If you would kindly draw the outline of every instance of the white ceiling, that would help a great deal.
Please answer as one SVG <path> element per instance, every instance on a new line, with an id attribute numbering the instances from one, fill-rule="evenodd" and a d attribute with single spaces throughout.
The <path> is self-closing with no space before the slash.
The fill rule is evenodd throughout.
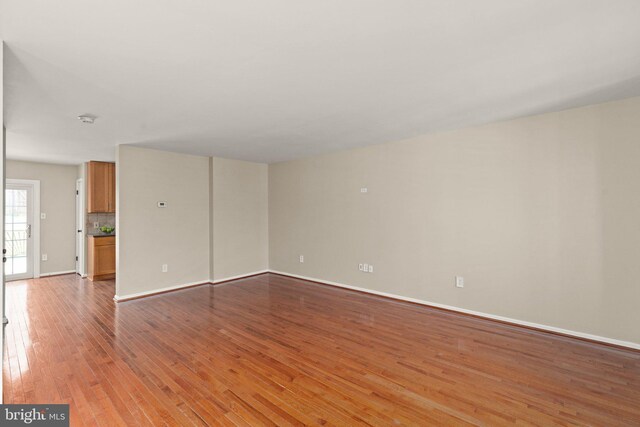
<path id="1" fill-rule="evenodd" d="M 130 144 L 195 154 L 273 162 L 405 138 L 421 134 L 626 97 L 640 94 L 640 0 L 264 0 L 134 0 L 0 0 L 0 26 L 5 43 L 5 123 L 8 135 L 8 158 L 64 163 L 114 159 L 115 145 Z M 75 117 L 85 112 L 99 116 L 95 125 L 82 125 Z"/>

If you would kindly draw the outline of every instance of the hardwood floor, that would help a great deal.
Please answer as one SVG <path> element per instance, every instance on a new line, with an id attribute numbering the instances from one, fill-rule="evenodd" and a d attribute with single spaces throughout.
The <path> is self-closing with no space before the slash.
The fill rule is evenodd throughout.
<path id="1" fill-rule="evenodd" d="M 114 282 L 90 282 L 71 275 L 7 284 L 7 311 L 6 348 L 3 370 L 5 403 L 70 403 L 72 426 L 89 425 L 370 425 L 640 425 L 640 354 L 414 305 L 270 274 L 214 286 L 208 285 L 118 304 L 113 303 Z"/>

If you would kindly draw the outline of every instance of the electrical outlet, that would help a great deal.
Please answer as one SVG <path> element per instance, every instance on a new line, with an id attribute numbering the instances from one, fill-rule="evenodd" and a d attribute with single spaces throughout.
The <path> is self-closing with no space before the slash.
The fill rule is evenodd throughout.
<path id="1" fill-rule="evenodd" d="M 42 254 L 42 261 L 47 261 L 48 259 L 48 255 L 46 254 Z"/>
<path id="2" fill-rule="evenodd" d="M 41 220 L 45 220 L 46 218 L 46 213 L 41 213 L 40 218 Z"/>
<path id="3" fill-rule="evenodd" d="M 94 222 L 94 229 L 99 229 L 100 227 L 99 222 Z"/>
<path id="4" fill-rule="evenodd" d="M 364 271 L 364 267 L 363 264 L 360 263 L 358 266 L 359 271 Z"/>
<path id="5" fill-rule="evenodd" d="M 304 263 L 304 255 L 300 255 L 299 257 L 299 261 L 300 263 Z"/>
<path id="6" fill-rule="evenodd" d="M 162 272 L 164 273 L 168 272 L 168 264 L 163 264 L 162 267 Z"/>
<path id="7" fill-rule="evenodd" d="M 363 270 L 364 272 L 368 272 L 369 268 L 369 265 L 365 263 L 364 265 L 363 263 Z"/>
<path id="8" fill-rule="evenodd" d="M 455 286 L 459 288 L 464 288 L 464 278 L 461 276 L 456 276 L 455 279 Z"/>
<path id="9" fill-rule="evenodd" d="M 368 271 L 369 273 L 373 273 L 373 265 L 369 265 L 368 267 Z"/>
<path id="10" fill-rule="evenodd" d="M 360 190 L 361 193 L 363 194 L 368 193 L 368 188 L 364 187 L 363 186 Z"/>

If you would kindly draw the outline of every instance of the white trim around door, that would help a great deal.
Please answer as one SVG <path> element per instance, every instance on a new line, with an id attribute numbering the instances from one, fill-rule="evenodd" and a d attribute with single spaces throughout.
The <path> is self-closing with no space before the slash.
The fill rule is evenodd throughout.
<path id="1" fill-rule="evenodd" d="M 31 224 L 32 260 L 32 272 L 33 278 L 40 278 L 40 212 L 40 180 L 12 179 L 7 178 L 6 181 L 5 188 L 11 185 L 31 186 L 32 190 L 32 204 L 30 224 Z M 5 246 L 4 241 L 5 236 L 3 236 L 3 247 Z"/>

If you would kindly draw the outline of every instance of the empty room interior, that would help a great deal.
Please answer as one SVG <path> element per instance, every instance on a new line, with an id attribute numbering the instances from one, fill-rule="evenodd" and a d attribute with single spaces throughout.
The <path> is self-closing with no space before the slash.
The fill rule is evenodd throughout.
<path id="1" fill-rule="evenodd" d="M 226 1 L 84 1 L 0 0 L 0 116 L 3 122 L 0 203 L 4 210 L 1 308 L 3 315 L 0 425 L 118 426 L 407 425 L 640 426 L 640 1 L 624 0 Z"/>

